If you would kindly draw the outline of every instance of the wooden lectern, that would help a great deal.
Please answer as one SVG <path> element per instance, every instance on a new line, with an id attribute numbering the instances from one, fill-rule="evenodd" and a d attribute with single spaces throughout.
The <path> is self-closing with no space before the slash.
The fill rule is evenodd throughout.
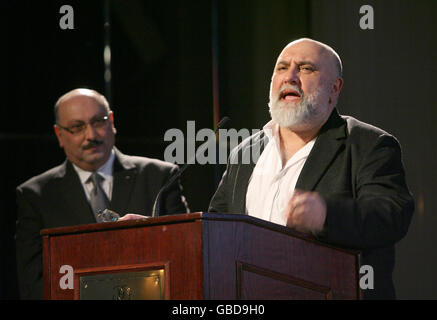
<path id="1" fill-rule="evenodd" d="M 43 257 L 44 299 L 244 299 L 359 299 L 363 297 L 359 285 L 360 256 L 358 252 L 348 251 L 328 246 L 288 228 L 245 215 L 192 213 L 164 216 L 142 220 L 92 224 L 41 230 L 43 241 Z"/>

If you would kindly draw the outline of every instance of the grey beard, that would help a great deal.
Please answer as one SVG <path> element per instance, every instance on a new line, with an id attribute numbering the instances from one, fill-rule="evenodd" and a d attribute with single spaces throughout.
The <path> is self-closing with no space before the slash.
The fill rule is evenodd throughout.
<path id="1" fill-rule="evenodd" d="M 289 102 L 289 103 L 279 100 L 279 95 L 272 102 L 272 98 L 270 98 L 269 109 L 272 119 L 276 122 L 282 127 L 291 128 L 295 127 L 297 125 L 307 123 L 318 116 L 319 112 L 317 106 L 317 101 L 320 95 L 321 91 L 320 89 L 312 94 L 307 96 L 303 95 L 301 97 L 301 101 L 297 102 Z"/>

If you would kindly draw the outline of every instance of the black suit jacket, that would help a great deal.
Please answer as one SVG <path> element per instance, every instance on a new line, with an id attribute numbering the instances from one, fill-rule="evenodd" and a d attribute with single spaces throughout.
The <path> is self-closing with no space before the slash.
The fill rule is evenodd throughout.
<path id="1" fill-rule="evenodd" d="M 392 278 L 395 257 L 394 244 L 406 235 L 414 208 L 414 201 L 407 187 L 401 157 L 401 150 L 398 141 L 391 135 L 380 129 L 347 116 L 341 116 L 335 108 L 330 117 L 321 129 L 315 144 L 301 172 L 296 185 L 297 189 L 318 192 L 327 203 L 327 216 L 323 232 L 318 237 L 319 241 L 346 248 L 362 250 L 362 264 L 372 265 L 374 271 L 374 290 L 364 290 L 364 298 L 396 298 Z M 224 213 L 246 213 L 246 194 L 250 177 L 256 163 L 243 164 L 238 160 L 253 152 L 254 147 L 263 149 L 269 140 L 264 132 L 260 131 L 244 141 L 231 152 L 226 170 L 217 190 L 210 203 L 209 211 Z"/>
<path id="2" fill-rule="evenodd" d="M 17 225 L 16 234 L 17 264 L 20 292 L 21 298 L 42 299 L 42 246 L 40 230 L 46 228 L 96 223 L 95 218 L 78 175 L 70 161 L 66 160 L 63 164 L 29 180 L 17 187 Z M 126 155 L 114 148 L 115 154 L 113 173 L 113 187 L 110 208 L 122 215 L 129 213 L 135 213 L 150 216 L 155 199 L 160 189 L 178 170 L 177 166 L 160 160 Z M 178 182 L 162 196 L 161 209 L 162 214 L 184 213 L 189 211 L 187 204 L 182 194 L 182 188 Z"/>

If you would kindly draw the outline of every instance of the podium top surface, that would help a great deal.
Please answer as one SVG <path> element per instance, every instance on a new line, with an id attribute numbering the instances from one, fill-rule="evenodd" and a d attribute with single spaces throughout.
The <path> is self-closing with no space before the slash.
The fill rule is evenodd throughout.
<path id="1" fill-rule="evenodd" d="M 248 223 L 269 230 L 286 234 L 307 241 L 313 242 L 319 245 L 325 246 L 352 254 L 359 254 L 359 251 L 340 248 L 321 242 L 311 235 L 301 233 L 284 226 L 273 223 L 250 216 L 242 214 L 223 214 L 199 212 L 191 213 L 168 215 L 138 220 L 134 220 L 111 222 L 98 223 L 70 226 L 46 229 L 42 229 L 40 233 L 43 236 L 55 236 L 112 230 L 132 228 L 136 228 L 146 226 L 174 224 L 181 223 L 192 222 L 197 220 L 212 221 L 224 221 Z"/>
<path id="2" fill-rule="evenodd" d="M 151 225 L 161 225 L 178 223 L 191 222 L 197 220 L 213 220 L 246 222 L 277 231 L 281 230 L 295 236 L 307 238 L 306 236 L 283 226 L 282 226 L 250 216 L 241 214 L 221 214 L 201 212 L 196 212 L 192 213 L 185 213 L 181 214 L 165 215 L 157 217 L 144 219 L 123 221 L 86 224 L 46 229 L 41 230 L 40 235 L 54 235 L 69 234 L 117 229 L 121 229 L 132 228 Z"/>

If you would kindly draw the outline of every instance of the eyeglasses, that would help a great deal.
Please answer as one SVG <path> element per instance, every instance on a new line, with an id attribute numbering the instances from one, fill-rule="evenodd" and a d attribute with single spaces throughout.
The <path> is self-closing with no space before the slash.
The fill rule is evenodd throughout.
<path id="1" fill-rule="evenodd" d="M 92 126 L 95 129 L 99 129 L 104 127 L 107 125 L 109 117 L 107 114 L 106 116 L 99 118 L 90 120 L 88 123 L 82 122 L 73 125 L 68 127 L 64 127 L 59 124 L 57 124 L 58 127 L 69 132 L 70 133 L 75 135 L 82 134 L 86 129 L 88 125 Z"/>

